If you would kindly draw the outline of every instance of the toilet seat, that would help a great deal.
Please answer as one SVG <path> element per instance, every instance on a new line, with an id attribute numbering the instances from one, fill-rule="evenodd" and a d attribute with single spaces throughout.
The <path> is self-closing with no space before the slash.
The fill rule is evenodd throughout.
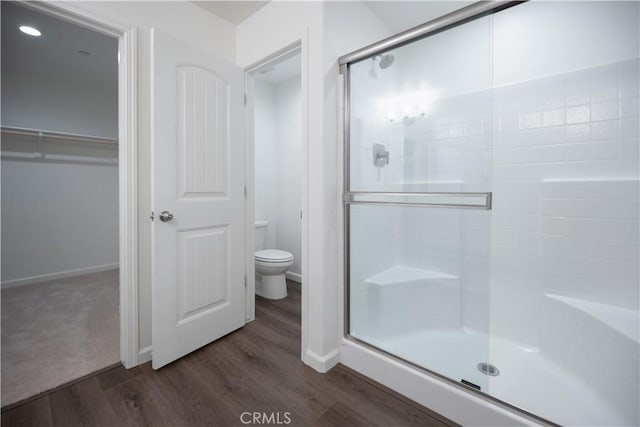
<path id="1" fill-rule="evenodd" d="M 290 252 L 281 250 L 273 249 L 264 249 L 266 250 L 255 251 L 255 260 L 267 263 L 279 263 L 288 262 L 293 260 L 293 256 Z"/>

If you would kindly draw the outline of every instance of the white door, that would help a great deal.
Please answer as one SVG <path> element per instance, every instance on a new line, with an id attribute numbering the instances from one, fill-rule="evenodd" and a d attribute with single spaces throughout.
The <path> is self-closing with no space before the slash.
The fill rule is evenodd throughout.
<path id="1" fill-rule="evenodd" d="M 152 33 L 152 204 L 155 218 L 152 224 L 152 365 L 155 370 L 244 325 L 245 321 L 244 248 L 244 205 L 243 72 L 238 67 L 218 59 L 194 46 L 172 38 L 154 29 Z"/>

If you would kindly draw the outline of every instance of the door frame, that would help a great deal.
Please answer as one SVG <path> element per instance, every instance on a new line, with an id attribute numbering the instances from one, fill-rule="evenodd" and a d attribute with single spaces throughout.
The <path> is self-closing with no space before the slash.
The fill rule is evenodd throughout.
<path id="1" fill-rule="evenodd" d="M 303 166 L 302 183 L 301 252 L 301 356 L 302 360 L 307 352 L 308 328 L 308 248 L 308 215 L 309 209 L 308 202 L 309 164 L 308 85 L 308 49 L 307 36 L 305 32 L 289 43 L 281 45 L 281 47 L 244 68 L 245 74 L 245 178 L 246 200 L 245 204 L 246 262 L 245 268 L 246 290 L 246 319 L 247 323 L 255 319 L 255 167 L 254 109 L 255 95 L 254 91 L 255 79 L 253 73 L 264 66 L 278 62 L 288 55 L 300 54 L 301 76 L 301 121 L 302 155 L 301 161 Z"/>
<path id="2" fill-rule="evenodd" d="M 118 172 L 119 222 L 119 301 L 120 335 L 120 359 L 125 368 L 130 368 L 147 360 L 139 352 L 139 326 L 138 313 L 139 309 L 138 286 L 138 189 L 137 96 L 137 33 L 136 28 L 123 25 L 92 14 L 69 3 L 37 2 L 20 2 L 21 5 L 117 39 L 118 43 Z"/>

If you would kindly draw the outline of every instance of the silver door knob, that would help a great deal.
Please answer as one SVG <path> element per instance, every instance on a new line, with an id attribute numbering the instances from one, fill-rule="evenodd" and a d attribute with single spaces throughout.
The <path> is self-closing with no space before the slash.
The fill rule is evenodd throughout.
<path id="1" fill-rule="evenodd" d="M 167 211 L 162 211 L 159 217 L 162 222 L 168 222 L 172 220 L 173 219 L 173 215 L 171 212 Z"/>

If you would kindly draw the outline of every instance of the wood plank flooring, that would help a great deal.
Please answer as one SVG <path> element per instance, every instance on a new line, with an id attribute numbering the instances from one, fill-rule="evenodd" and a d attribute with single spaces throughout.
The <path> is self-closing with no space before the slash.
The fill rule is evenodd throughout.
<path id="1" fill-rule="evenodd" d="M 256 297 L 256 320 L 237 331 L 157 371 L 153 371 L 149 363 L 129 370 L 118 367 L 55 390 L 2 412 L 2 427 L 21 426 L 241 426 L 252 420 L 256 411 L 262 424 L 286 424 L 296 426 L 442 426 L 455 424 L 431 411 L 340 365 L 323 376 L 300 362 L 300 289 L 298 284 L 288 283 L 289 297 L 278 302 Z"/>

